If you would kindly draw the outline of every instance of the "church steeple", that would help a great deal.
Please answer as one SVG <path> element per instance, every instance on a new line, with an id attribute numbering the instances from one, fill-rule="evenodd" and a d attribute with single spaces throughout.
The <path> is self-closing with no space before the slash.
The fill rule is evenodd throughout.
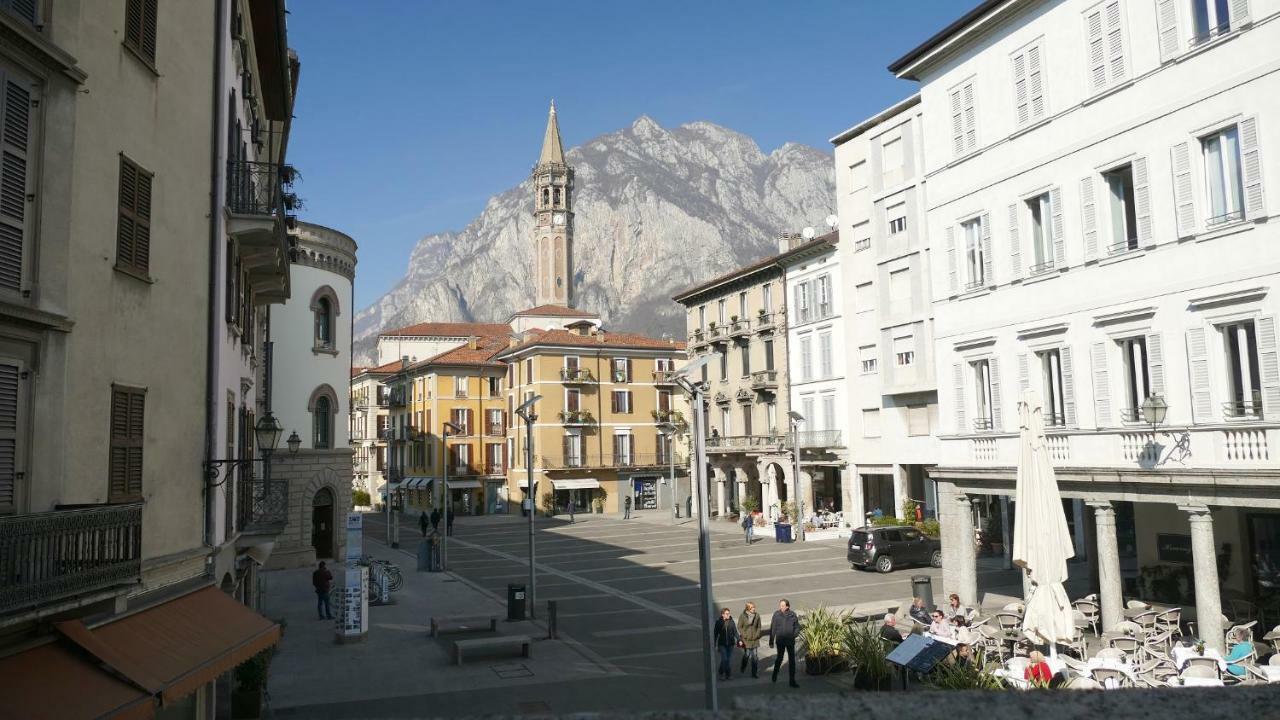
<path id="1" fill-rule="evenodd" d="M 535 286 L 536 305 L 557 305 L 573 307 L 573 254 L 572 250 L 573 232 L 572 196 L 574 171 L 566 162 L 562 145 L 554 99 L 550 109 L 539 160 L 533 171 L 535 191 Z"/>

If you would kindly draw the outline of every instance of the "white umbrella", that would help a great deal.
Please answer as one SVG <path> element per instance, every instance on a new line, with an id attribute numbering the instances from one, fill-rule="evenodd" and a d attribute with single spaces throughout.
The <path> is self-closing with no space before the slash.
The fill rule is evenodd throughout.
<path id="1" fill-rule="evenodd" d="M 1050 644 L 1070 641 L 1074 636 L 1073 609 L 1062 584 L 1067 580 L 1067 559 L 1074 555 L 1073 543 L 1064 512 L 1055 474 L 1046 447 L 1042 405 L 1037 392 L 1027 389 L 1018 404 L 1020 431 L 1020 451 L 1016 483 L 1016 508 L 1013 553 L 1013 564 L 1025 570 L 1029 584 L 1022 627 L 1025 634 L 1034 641 Z"/>

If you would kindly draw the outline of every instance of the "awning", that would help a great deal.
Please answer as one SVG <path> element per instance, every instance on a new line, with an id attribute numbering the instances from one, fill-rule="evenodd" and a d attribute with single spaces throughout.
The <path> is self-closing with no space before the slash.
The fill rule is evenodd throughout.
<path id="1" fill-rule="evenodd" d="M 565 490 L 588 489 L 599 488 L 600 484 L 597 479 L 589 478 L 582 478 L 578 479 L 551 479 L 552 485 L 555 490 Z"/>
<path id="2" fill-rule="evenodd" d="M 39 718 L 92 717 L 122 713 L 127 717 L 150 718 L 155 712 L 154 697 L 167 707 L 279 641 L 281 628 L 216 588 L 208 587 L 90 630 L 79 619 L 55 623 L 60 641 L 0 660 L 0 717 L 32 717 Z"/>
<path id="3" fill-rule="evenodd" d="M 419 477 L 411 477 L 406 479 L 404 483 L 401 487 L 401 489 L 408 490 L 414 490 L 419 489 L 426 485 L 429 481 L 427 478 Z"/>
<path id="4" fill-rule="evenodd" d="M 480 481 L 477 479 L 448 479 L 448 486 L 450 490 L 461 489 L 477 489 L 481 487 Z"/>

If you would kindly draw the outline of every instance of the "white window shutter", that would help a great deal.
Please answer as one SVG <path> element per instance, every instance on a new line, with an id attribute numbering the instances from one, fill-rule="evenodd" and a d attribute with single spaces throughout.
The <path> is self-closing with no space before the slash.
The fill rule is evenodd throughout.
<path id="1" fill-rule="evenodd" d="M 1028 356 L 1025 352 L 1018 355 L 1018 369 L 1019 391 L 1023 392 L 1029 389 L 1029 365 Z"/>
<path id="2" fill-rule="evenodd" d="M 977 146 L 976 139 L 976 123 L 975 92 L 973 82 L 967 82 L 962 89 L 964 108 L 965 146 L 966 152 L 974 150 Z"/>
<path id="3" fill-rule="evenodd" d="M 1076 415 L 1072 351 L 1069 346 L 1062 346 L 1060 350 L 1060 370 L 1063 392 L 1063 406 L 1066 426 L 1075 427 Z"/>
<path id="4" fill-rule="evenodd" d="M 967 434 L 965 402 L 965 388 L 964 365 L 956 362 L 953 366 L 954 394 L 953 399 L 955 410 L 956 434 Z"/>
<path id="5" fill-rule="evenodd" d="M 1094 179 L 1092 175 L 1082 179 L 1080 184 L 1081 192 L 1082 226 L 1084 241 L 1084 254 L 1086 262 L 1095 259 L 1098 253 L 1098 238 L 1096 206 L 1094 192 Z"/>
<path id="6" fill-rule="evenodd" d="M 1095 93 L 1107 88 L 1107 61 L 1102 11 L 1100 9 L 1089 13 L 1085 16 L 1086 34 L 1087 74 L 1090 90 Z"/>
<path id="7" fill-rule="evenodd" d="M 1177 233 L 1179 238 L 1188 237 L 1195 233 L 1195 216 L 1194 197 L 1189 142 L 1180 142 L 1171 148 L 1171 159 L 1173 178 Z"/>
<path id="8" fill-rule="evenodd" d="M 1020 53 L 1012 56 L 1012 65 L 1015 99 L 1016 125 L 1021 126 L 1026 124 L 1031 118 L 1029 98 L 1030 94 L 1028 85 L 1026 53 Z"/>
<path id="9" fill-rule="evenodd" d="M 1150 391 L 1152 395 L 1165 396 L 1165 363 L 1163 354 L 1162 337 L 1159 333 L 1146 334 L 1146 342 L 1148 371 L 1150 382 Z"/>
<path id="10" fill-rule="evenodd" d="M 981 238 L 983 253 L 983 282 L 985 286 L 993 286 L 995 283 L 993 268 L 993 263 L 994 257 L 992 249 L 992 244 L 990 228 L 990 219 L 988 214 L 984 213 L 981 217 Z"/>
<path id="11" fill-rule="evenodd" d="M 1008 234 L 1010 246 L 1010 276 L 1013 280 L 1022 276 L 1022 261 L 1020 249 L 1018 203 L 1011 203 L 1009 207 L 1009 230 Z"/>
<path id="12" fill-rule="evenodd" d="M 1061 187 L 1055 186 L 1049 191 L 1051 210 L 1051 221 L 1054 264 L 1057 269 L 1066 268 L 1064 219 Z"/>
<path id="13" fill-rule="evenodd" d="M 1256 117 L 1247 117 L 1239 123 L 1239 130 L 1241 161 L 1241 168 L 1244 196 L 1245 216 L 1250 219 L 1259 219 L 1265 216 L 1265 206 L 1263 190 L 1262 168 L 1259 144 L 1259 136 Z"/>
<path id="14" fill-rule="evenodd" d="M 952 296 L 958 293 L 958 278 L 957 255 L 955 244 L 955 226 L 948 226 L 945 231 L 947 260 L 948 264 L 949 280 L 949 291 Z"/>
<path id="15" fill-rule="evenodd" d="M 31 96 L 29 86 L 21 84 L 6 73 L 0 76 L 3 87 L 3 111 L 0 115 L 3 131 L 0 135 L 0 153 L 2 157 L 0 164 L 0 288 L 20 292 L 23 288 L 23 279 L 28 187 L 28 152 L 30 137 Z"/>
<path id="16" fill-rule="evenodd" d="M 1040 46 L 1036 45 L 1027 51 L 1027 76 L 1029 91 L 1029 99 L 1031 110 L 1031 116 L 1033 120 L 1042 118 L 1046 113 L 1046 104 L 1044 98 L 1044 85 Z"/>
<path id="17" fill-rule="evenodd" d="M 989 379 L 991 391 L 991 405 L 992 429 L 997 432 L 1002 431 L 1002 407 L 1000 377 L 998 359 L 993 357 L 988 360 L 988 365 Z"/>
<path id="18" fill-rule="evenodd" d="M 1095 426 L 1100 428 L 1110 426 L 1113 421 L 1111 413 L 1109 372 L 1108 374 L 1106 343 L 1095 343 L 1092 347 L 1093 382 L 1095 415 Z"/>
<path id="19" fill-rule="evenodd" d="M 957 88 L 951 92 L 952 131 L 953 139 L 953 148 L 956 156 L 963 155 L 965 148 L 964 133 L 963 110 L 963 102 L 961 89 Z"/>
<path id="20" fill-rule="evenodd" d="M 1259 358 L 1259 365 L 1264 419 L 1273 420 L 1280 416 L 1280 354 L 1278 354 L 1276 320 L 1275 316 L 1263 316 L 1256 320 L 1256 339 Z"/>
<path id="21" fill-rule="evenodd" d="M 1210 382 L 1208 354 L 1204 327 L 1187 329 L 1186 338 L 1193 421 L 1199 423 L 1207 423 L 1214 422 L 1212 410 L 1212 396 Z"/>
<path id="22" fill-rule="evenodd" d="M 1105 10 L 1106 47 L 1108 70 L 1108 86 L 1115 86 L 1124 81 L 1127 75 L 1127 71 L 1124 48 L 1124 37 L 1122 23 L 1123 11 L 1119 0 L 1114 0 L 1106 5 Z"/>
<path id="23" fill-rule="evenodd" d="M 1177 0 L 1157 0 L 1156 9 L 1157 28 L 1161 58 L 1162 62 L 1166 62 L 1174 58 L 1179 54 L 1181 41 L 1178 28 Z"/>
<path id="24" fill-rule="evenodd" d="M 1132 173 L 1134 185 L 1134 190 L 1137 238 L 1140 247 L 1149 247 L 1154 245 L 1151 221 L 1151 210 L 1150 191 L 1147 158 L 1139 157 L 1132 162 Z"/>
<path id="25" fill-rule="evenodd" d="M 1231 29 L 1236 30 L 1250 23 L 1249 4 L 1248 0 L 1230 0 L 1229 8 L 1230 16 Z"/>

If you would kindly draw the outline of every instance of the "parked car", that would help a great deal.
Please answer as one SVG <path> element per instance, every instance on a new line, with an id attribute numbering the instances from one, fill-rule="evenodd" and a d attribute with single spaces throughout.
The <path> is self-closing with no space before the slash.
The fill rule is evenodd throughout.
<path id="1" fill-rule="evenodd" d="M 865 527 L 854 530 L 849 540 L 847 558 L 853 568 L 860 569 L 871 567 L 882 573 L 888 573 L 900 564 L 917 564 L 941 567 L 941 545 L 940 540 L 928 537 L 913 526 L 885 526 L 881 527 Z"/>

